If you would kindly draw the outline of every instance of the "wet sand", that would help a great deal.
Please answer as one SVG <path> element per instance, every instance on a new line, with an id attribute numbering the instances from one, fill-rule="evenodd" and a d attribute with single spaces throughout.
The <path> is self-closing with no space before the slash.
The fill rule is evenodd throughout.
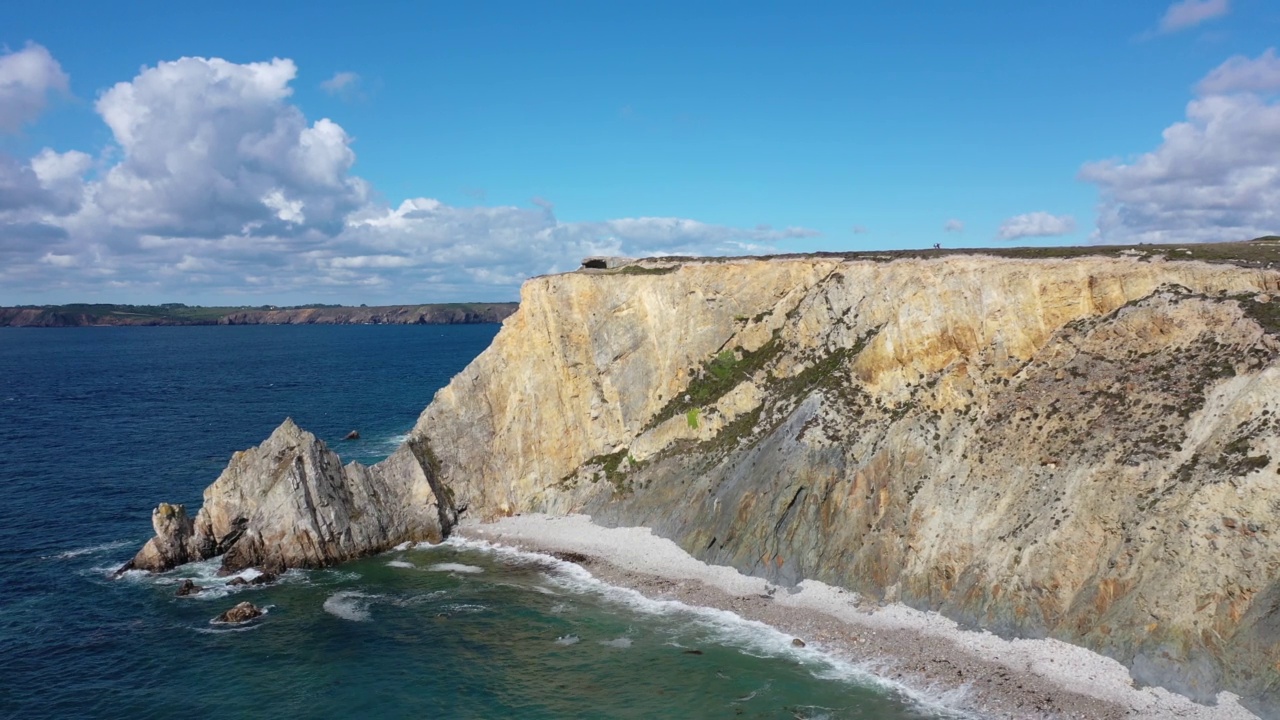
<path id="1" fill-rule="evenodd" d="M 857 664 L 918 694 L 956 709 L 987 718 L 1060 718 L 1237 720 L 1256 719 L 1229 693 L 1220 693 L 1217 706 L 1204 706 L 1159 688 L 1136 688 L 1122 664 L 1087 650 L 1055 640 L 1002 639 L 989 633 L 964 630 L 940 615 L 918 611 L 899 604 L 878 605 L 864 601 L 857 594 L 807 579 L 795 588 L 779 587 L 724 566 L 711 566 L 693 558 L 669 540 L 655 536 L 647 528 L 607 528 L 593 524 L 587 516 L 522 515 L 487 524 L 467 523 L 456 530 L 460 536 L 559 556 L 578 563 L 605 582 L 633 589 L 647 596 L 732 611 L 745 618 L 766 623 L 814 647 Z"/>

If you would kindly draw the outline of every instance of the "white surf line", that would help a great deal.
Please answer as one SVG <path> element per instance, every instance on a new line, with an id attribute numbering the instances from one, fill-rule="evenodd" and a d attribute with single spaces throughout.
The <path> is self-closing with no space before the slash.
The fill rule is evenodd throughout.
<path id="1" fill-rule="evenodd" d="M 41 556 L 41 559 L 47 560 L 52 559 L 69 559 L 86 555 L 96 554 L 136 544 L 140 547 L 142 544 L 132 540 L 120 540 L 64 551 L 49 555 Z"/>
<path id="2" fill-rule="evenodd" d="M 873 687 L 890 694 L 900 696 L 931 713 L 953 718 L 971 718 L 975 716 L 956 708 L 964 693 L 936 692 L 911 686 L 883 676 L 862 664 L 851 662 L 813 646 L 798 649 L 792 645 L 793 636 L 765 623 L 743 617 L 732 611 L 713 607 L 693 605 L 677 600 L 653 599 L 634 589 L 610 584 L 595 577 L 583 567 L 546 554 L 479 539 L 466 538 L 455 534 L 445 541 L 447 545 L 491 553 L 517 561 L 533 561 L 555 567 L 559 572 L 548 577 L 550 581 L 565 589 L 598 594 L 638 612 L 662 616 L 677 614 L 692 615 L 714 636 L 709 641 L 761 659 L 792 657 L 823 667 L 809 669 L 818 679 L 852 682 L 863 687 Z M 556 639 L 570 643 L 579 641 L 578 636 L 571 635 Z M 481 527 L 472 525 L 471 530 L 480 531 Z M 703 564 L 689 556 L 685 555 L 690 561 Z M 583 551 L 579 545 L 574 551 Z"/>
<path id="3" fill-rule="evenodd" d="M 857 594 L 808 579 L 800 583 L 798 593 L 774 593 L 774 601 L 790 607 L 822 613 L 858 628 L 877 631 L 906 631 L 950 642 L 977 660 L 998 663 L 1013 672 L 1034 674 L 1066 691 L 1117 704 L 1132 711 L 1133 717 L 1156 719 L 1176 717 L 1192 720 L 1258 720 L 1256 716 L 1240 705 L 1236 694 L 1220 692 L 1215 706 L 1204 706 L 1162 688 L 1135 688 L 1127 669 L 1118 661 L 1068 643 L 1050 639 L 1004 639 L 990 633 L 965 630 L 949 619 L 894 603 L 868 612 L 860 609 Z M 464 534 L 493 538 L 498 542 L 525 541 L 537 546 L 594 555 L 621 570 L 668 579 L 700 582 L 737 597 L 766 594 L 771 586 L 765 579 L 743 575 L 731 567 L 709 565 L 692 557 L 672 541 L 655 536 L 647 527 L 608 528 L 594 524 L 586 515 L 555 516 L 528 514 L 505 518 L 489 524 L 466 523 L 461 529 Z M 907 688 L 913 697 L 920 696 L 917 690 Z"/>

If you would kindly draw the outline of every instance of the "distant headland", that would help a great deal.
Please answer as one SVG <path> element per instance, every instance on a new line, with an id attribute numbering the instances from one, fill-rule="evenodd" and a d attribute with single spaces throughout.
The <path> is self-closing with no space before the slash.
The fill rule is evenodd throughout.
<path id="1" fill-rule="evenodd" d="M 354 307 L 335 305 L 314 304 L 290 307 L 262 306 L 218 307 L 189 306 L 181 303 L 167 303 L 158 305 L 88 304 L 0 307 L 0 327 L 173 326 L 210 325 L 309 324 L 459 324 L 498 323 L 516 311 L 517 303 L 458 303 Z"/>

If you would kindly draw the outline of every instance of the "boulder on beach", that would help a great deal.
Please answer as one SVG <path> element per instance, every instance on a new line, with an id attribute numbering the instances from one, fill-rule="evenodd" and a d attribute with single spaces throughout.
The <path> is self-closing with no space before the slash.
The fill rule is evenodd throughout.
<path id="1" fill-rule="evenodd" d="M 263 615 L 263 611 L 259 608 L 251 603 L 246 601 L 238 604 L 215 618 L 213 622 L 219 623 L 234 624 L 243 623 Z"/>

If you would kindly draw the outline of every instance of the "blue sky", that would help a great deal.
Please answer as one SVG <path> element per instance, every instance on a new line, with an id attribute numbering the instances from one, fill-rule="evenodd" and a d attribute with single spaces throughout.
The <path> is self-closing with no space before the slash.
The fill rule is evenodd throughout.
<path id="1" fill-rule="evenodd" d="M 398 302 L 513 299 L 524 276 L 574 268 L 583 254 L 734 254 L 925 247 L 1234 240 L 1280 230 L 1280 61 L 1272 49 L 1280 35 L 1280 6 L 1259 0 L 1068 3 L 506 3 L 134 3 L 24 3 L 6 9 L 0 39 L 0 303 L 183 301 L 193 303 Z"/>

